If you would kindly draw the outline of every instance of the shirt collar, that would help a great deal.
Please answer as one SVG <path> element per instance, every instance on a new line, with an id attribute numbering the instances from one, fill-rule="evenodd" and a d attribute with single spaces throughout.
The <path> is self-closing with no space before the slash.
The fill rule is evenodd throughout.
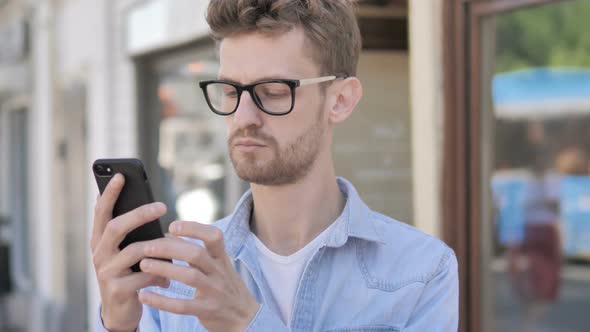
<path id="1" fill-rule="evenodd" d="M 327 238 L 326 245 L 330 247 L 339 247 L 344 245 L 347 241 L 349 237 L 353 237 L 374 242 L 385 243 L 377 231 L 374 219 L 370 210 L 360 197 L 352 184 L 341 176 L 337 178 L 338 185 L 346 200 L 346 203 L 341 215 L 335 220 L 334 229 Z M 233 213 L 228 217 L 229 221 L 225 233 L 225 245 L 227 253 L 235 260 L 243 247 L 250 234 L 249 222 L 252 209 L 253 197 L 250 189 L 240 199 Z"/>

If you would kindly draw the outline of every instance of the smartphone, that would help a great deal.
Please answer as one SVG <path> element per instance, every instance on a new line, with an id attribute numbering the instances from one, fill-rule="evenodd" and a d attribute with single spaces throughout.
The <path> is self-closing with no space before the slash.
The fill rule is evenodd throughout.
<path id="1" fill-rule="evenodd" d="M 125 176 L 125 184 L 114 206 L 112 214 L 114 218 L 133 210 L 143 205 L 154 202 L 152 191 L 142 162 L 138 159 L 98 159 L 93 164 L 92 168 L 101 196 L 109 182 L 118 172 Z M 121 250 L 131 243 L 156 239 L 164 236 L 159 219 L 156 219 L 141 226 L 130 232 L 118 246 Z M 139 262 L 131 267 L 132 271 L 140 272 Z"/>

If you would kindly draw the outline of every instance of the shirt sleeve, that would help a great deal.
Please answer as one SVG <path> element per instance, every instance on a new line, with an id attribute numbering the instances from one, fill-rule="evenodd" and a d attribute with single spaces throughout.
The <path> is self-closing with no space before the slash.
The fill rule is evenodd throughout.
<path id="1" fill-rule="evenodd" d="M 154 308 L 144 305 L 142 315 L 139 325 L 135 332 L 161 332 L 158 312 Z M 110 332 L 104 326 L 101 316 L 101 308 L 99 305 L 97 320 L 95 327 L 95 332 Z"/>
<path id="2" fill-rule="evenodd" d="M 279 332 L 286 332 L 290 330 L 284 325 L 282 321 L 268 306 L 261 303 L 258 311 L 248 327 L 244 332 L 268 331 Z"/>
<path id="3" fill-rule="evenodd" d="M 413 311 L 404 332 L 418 332 L 422 331 L 437 332 L 456 332 L 458 329 L 459 307 L 459 293 L 458 266 L 456 256 L 449 247 L 444 255 L 434 276 L 425 286 L 424 290 Z"/>

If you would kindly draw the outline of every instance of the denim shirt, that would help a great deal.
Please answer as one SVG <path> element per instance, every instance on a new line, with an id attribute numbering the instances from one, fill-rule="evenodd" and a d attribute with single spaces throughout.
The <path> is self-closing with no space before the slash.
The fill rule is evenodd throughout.
<path id="1" fill-rule="evenodd" d="M 458 330 L 458 273 L 457 262 L 454 252 L 440 240 L 425 234 L 414 228 L 371 210 L 365 205 L 352 185 L 343 178 L 338 178 L 338 183 L 347 200 L 344 210 L 320 248 L 306 265 L 297 289 L 290 325 L 286 327 L 280 317 L 278 307 L 262 274 L 257 258 L 257 250 L 249 226 L 250 215 L 253 199 L 250 191 L 246 192 L 238 204 L 233 214 L 215 223 L 224 233 L 226 251 L 233 260 L 235 268 L 255 299 L 260 303 L 260 307 L 246 331 L 347 332 L 362 331 L 453 332 Z M 139 332 L 174 331 L 206 331 L 196 317 L 175 314 L 144 306 L 139 328 Z M 149 290 L 169 297 L 187 299 L 193 298 L 196 289 L 172 280 L 169 288 L 150 287 Z M 98 318 L 97 331 L 106 331 Z M 185 265 L 184 261 L 175 263 Z"/>

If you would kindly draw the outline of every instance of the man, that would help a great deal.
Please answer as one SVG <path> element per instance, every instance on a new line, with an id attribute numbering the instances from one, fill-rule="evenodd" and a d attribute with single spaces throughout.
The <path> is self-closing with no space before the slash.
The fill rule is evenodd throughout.
<path id="1" fill-rule="evenodd" d="M 123 176 L 116 176 L 98 200 L 91 246 L 102 300 L 98 330 L 122 331 L 306 331 L 456 331 L 458 320 L 458 289 L 457 264 L 454 252 L 438 240 L 371 210 L 363 203 L 352 185 L 344 179 L 336 177 L 331 152 L 334 127 L 349 117 L 362 95 L 361 82 L 354 77 L 361 43 L 351 1 L 339 0 L 212 0 L 209 6 L 207 20 L 219 45 L 220 63 L 219 80 L 200 82 L 211 110 L 226 118 L 230 156 L 238 176 L 251 183 L 251 190 L 244 194 L 233 214 L 211 226 L 192 222 L 176 221 L 171 224 L 168 238 L 133 244 L 119 252 L 117 245 L 129 231 L 166 213 L 162 203 L 147 205 L 110 221 L 112 208 L 124 182 Z M 129 267 L 139 260 L 142 272 L 131 273 Z M 173 264 L 153 258 L 174 259 Z"/>

